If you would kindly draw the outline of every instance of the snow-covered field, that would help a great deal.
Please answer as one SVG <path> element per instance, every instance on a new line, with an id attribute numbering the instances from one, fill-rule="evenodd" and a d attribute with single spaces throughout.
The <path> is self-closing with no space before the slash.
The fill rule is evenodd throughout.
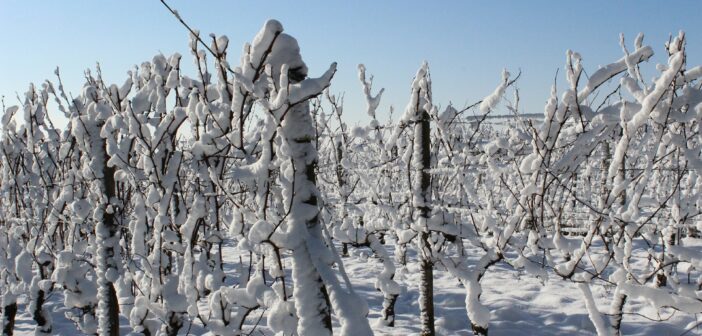
<path id="1" fill-rule="evenodd" d="M 245 50 L 239 67 L 231 69 L 226 58 L 227 36 L 211 36 L 216 76 L 204 69 L 208 62 L 200 37 L 193 32 L 190 47 L 200 70 L 195 79 L 180 72 L 181 55 L 158 55 L 135 70 L 121 86 L 104 84 L 100 70 L 88 79 L 80 96 L 71 102 L 61 85 L 31 86 L 24 103 L 5 108 L 0 139 L 0 300 L 10 322 L 17 303 L 21 312 L 13 330 L 16 335 L 77 335 L 82 332 L 106 335 L 260 335 L 264 336 L 483 335 L 700 335 L 698 316 L 702 311 L 702 76 L 702 66 L 686 69 L 685 35 L 681 33 L 665 45 L 668 59 L 651 86 L 644 81 L 638 68 L 655 54 L 640 34 L 621 58 L 586 74 L 580 53 L 567 51 L 567 89 L 553 87 L 542 117 L 519 115 L 517 81 L 507 70 L 493 93 L 460 111 L 449 105 L 442 112 L 432 99 L 430 66 L 425 62 L 415 73 L 406 110 L 396 121 L 380 122 L 375 113 L 384 89 L 375 91 L 363 65 L 357 68 L 367 107 L 368 123 L 350 128 L 342 116 L 343 100 L 328 91 L 338 66 L 334 62 L 318 77 L 310 76 L 296 39 L 284 32 L 281 22 L 269 19 Z M 64 130 L 55 129 L 46 113 L 51 98 L 71 121 Z M 513 112 L 516 118 L 487 115 L 499 108 Z M 613 93 L 603 89 L 613 79 L 622 83 Z M 349 256 L 339 256 L 349 246 Z"/>
<path id="2" fill-rule="evenodd" d="M 588 316 L 583 297 L 575 284 L 560 279 L 549 273 L 550 278 L 543 282 L 535 277 L 516 271 L 504 263 L 498 263 L 490 269 L 483 279 L 483 294 L 481 298 L 491 311 L 490 335 L 595 335 L 596 331 Z M 373 285 L 382 268 L 379 261 L 366 249 L 352 249 L 349 257 L 343 258 L 345 268 L 349 275 L 356 291 L 367 300 L 369 307 L 369 319 L 376 335 L 418 335 L 420 331 L 419 322 L 418 291 L 414 284 L 419 283 L 418 263 L 409 263 L 408 268 L 399 268 L 395 278 L 402 286 L 402 291 L 396 304 L 396 326 L 391 328 L 375 322 L 381 315 L 383 296 Z M 642 300 L 630 299 L 627 303 L 622 331 L 624 335 L 702 335 L 702 327 L 697 327 L 696 316 L 666 309 L 658 311 Z M 465 310 L 465 288 L 446 271 L 436 270 L 434 284 L 437 334 L 442 335 L 473 335 Z M 56 289 L 46 304 L 53 317 L 55 335 L 82 335 L 69 320 L 64 317 L 63 296 Z M 35 322 L 23 303 L 18 314 L 15 336 L 33 335 Z M 273 335 L 266 326 L 265 316 L 260 320 L 261 311 L 256 311 L 247 321 L 246 331 L 250 331 L 252 335 Z M 609 287 L 602 285 L 593 285 L 592 290 L 600 310 L 604 311 L 612 294 Z M 185 325 L 179 334 L 207 335 L 201 325 L 196 322 L 191 326 Z M 232 248 L 227 247 L 228 275 L 233 275 L 238 257 Z M 123 316 L 121 334 L 127 334 L 132 330 Z M 202 301 L 201 308 L 207 308 L 206 304 Z M 651 320 L 662 319 L 663 323 Z"/>

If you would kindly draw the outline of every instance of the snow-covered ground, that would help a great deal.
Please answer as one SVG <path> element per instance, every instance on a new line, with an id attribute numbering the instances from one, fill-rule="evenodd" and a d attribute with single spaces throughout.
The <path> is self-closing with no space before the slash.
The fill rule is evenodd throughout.
<path id="1" fill-rule="evenodd" d="M 546 282 L 514 270 L 504 263 L 498 263 L 488 271 L 482 281 L 483 291 L 482 300 L 491 309 L 490 335 L 595 335 L 595 329 L 588 317 L 583 297 L 575 284 L 560 279 L 551 274 Z M 343 259 L 345 268 L 349 275 L 356 291 L 367 300 L 370 310 L 369 318 L 376 335 L 417 335 L 419 331 L 418 289 L 413 285 L 418 283 L 419 272 L 417 263 L 409 263 L 408 268 L 399 268 L 395 278 L 404 287 L 396 305 L 396 326 L 391 328 L 375 322 L 381 317 L 383 295 L 373 287 L 377 275 L 382 269 L 380 262 L 366 249 L 351 249 L 351 255 Z M 702 328 L 694 327 L 698 322 L 693 315 L 667 310 L 658 312 L 647 303 L 630 298 L 626 305 L 623 329 L 624 335 L 702 335 Z M 435 270 L 435 292 L 436 326 L 438 335 L 472 335 L 465 309 L 465 291 L 462 285 L 446 271 Z M 52 313 L 55 335 L 81 335 L 69 320 L 65 318 L 61 292 L 56 289 L 49 298 L 46 305 Z M 34 323 L 26 305 L 22 303 L 15 328 L 15 335 L 33 335 Z M 259 321 L 260 311 L 256 311 L 249 317 L 245 331 L 254 331 L 253 335 L 273 335 L 266 327 L 265 316 Z M 592 290 L 601 312 L 606 310 L 612 295 L 611 289 L 603 285 L 593 285 Z M 180 334 L 207 334 L 200 324 L 195 323 L 191 326 L 185 325 Z M 238 258 L 233 248 L 229 247 L 226 254 L 229 272 L 235 272 L 235 263 Z M 130 332 L 127 320 L 122 318 L 122 335 Z M 204 301 L 200 308 L 207 309 Z M 666 320 L 661 322 L 652 320 Z"/>

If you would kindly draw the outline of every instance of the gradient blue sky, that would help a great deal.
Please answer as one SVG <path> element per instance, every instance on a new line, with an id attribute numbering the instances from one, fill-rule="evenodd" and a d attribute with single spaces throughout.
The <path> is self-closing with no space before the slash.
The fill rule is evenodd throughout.
<path id="1" fill-rule="evenodd" d="M 340 65 L 332 86 L 332 92 L 344 92 L 346 97 L 346 117 L 353 123 L 365 118 L 361 89 L 357 79 L 357 64 L 365 63 L 369 73 L 375 76 L 374 88 L 386 87 L 386 93 L 378 113 L 386 113 L 391 104 L 400 112 L 406 104 L 413 75 L 424 59 L 430 63 L 435 104 L 445 106 L 450 102 L 459 107 L 475 102 L 491 92 L 498 83 L 503 67 L 515 73 L 522 69 L 520 83 L 523 113 L 541 113 L 556 69 L 563 66 L 567 48 L 582 53 L 586 71 L 592 73 L 599 66 L 617 59 L 623 55 L 618 44 L 619 32 L 624 33 L 631 44 L 638 31 L 646 34 L 645 43 L 653 46 L 656 53 L 653 63 L 665 62 L 663 46 L 669 35 L 684 29 L 688 37 L 688 65 L 700 65 L 702 49 L 702 1 L 375 1 L 198 1 L 170 0 L 170 4 L 193 26 L 199 28 L 205 36 L 210 33 L 225 34 L 230 38 L 230 63 L 238 64 L 241 45 L 251 40 L 266 19 L 273 18 L 280 20 L 288 33 L 297 38 L 312 76 L 320 75 L 334 60 Z M 6 105 L 16 104 L 15 92 L 22 94 L 30 82 L 38 83 L 47 78 L 53 79 L 53 69 L 59 65 L 68 91 L 79 92 L 84 70 L 100 62 L 107 81 L 122 83 L 127 70 L 161 52 L 167 55 L 177 51 L 184 55 L 188 65 L 192 64 L 187 48 L 188 34 L 158 0 L 89 1 L 0 0 L 0 95 L 5 95 Z"/>

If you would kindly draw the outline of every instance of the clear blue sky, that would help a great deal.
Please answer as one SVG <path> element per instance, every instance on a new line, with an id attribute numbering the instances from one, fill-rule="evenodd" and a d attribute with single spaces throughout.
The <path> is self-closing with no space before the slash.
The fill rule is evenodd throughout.
<path id="1" fill-rule="evenodd" d="M 638 31 L 646 34 L 645 43 L 653 46 L 656 53 L 653 62 L 665 62 L 663 46 L 669 35 L 684 29 L 688 37 L 688 65 L 700 65 L 702 60 L 702 1 L 388 1 L 195 1 L 171 0 L 170 2 L 192 26 L 199 28 L 205 36 L 210 33 L 225 34 L 230 38 L 230 62 L 237 65 L 242 45 L 251 40 L 266 19 L 273 18 L 280 20 L 288 33 L 297 38 L 312 76 L 320 75 L 334 60 L 340 65 L 332 87 L 332 92 L 346 92 L 346 117 L 353 123 L 365 119 L 361 90 L 357 77 L 357 64 L 365 63 L 369 73 L 375 75 L 375 88 L 385 87 L 387 91 L 378 113 L 386 113 L 390 104 L 400 112 L 407 103 L 410 81 L 423 60 L 428 60 L 432 74 L 435 103 L 445 107 L 450 100 L 459 107 L 476 101 L 491 92 L 500 80 L 500 72 L 504 67 L 514 73 L 521 69 L 523 73 L 520 82 L 523 112 L 541 113 L 556 69 L 563 67 L 566 49 L 582 53 L 586 71 L 592 73 L 597 67 L 622 56 L 617 37 L 623 32 L 631 44 Z M 100 61 L 107 81 L 122 83 L 127 70 L 161 52 L 167 55 L 177 51 L 185 56 L 188 64 L 192 64 L 187 48 L 187 32 L 156 0 L 88 1 L 0 0 L 0 95 L 5 95 L 6 103 L 16 104 L 15 92 L 22 94 L 30 82 L 40 83 L 45 78 L 53 79 L 53 68 L 60 66 L 67 89 L 78 93 L 83 79 L 83 70 Z"/>

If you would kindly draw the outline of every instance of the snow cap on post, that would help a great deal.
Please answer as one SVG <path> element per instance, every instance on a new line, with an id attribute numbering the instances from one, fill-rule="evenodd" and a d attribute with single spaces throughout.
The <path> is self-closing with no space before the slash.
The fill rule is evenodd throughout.
<path id="1" fill-rule="evenodd" d="M 272 74 L 272 78 L 279 78 L 281 74 L 280 72 L 284 64 L 287 65 L 289 78 L 291 83 L 296 83 L 301 81 L 307 77 L 308 69 L 302 58 L 299 46 L 296 39 L 289 35 L 281 33 L 271 48 L 270 54 L 266 62 L 271 65 Z"/>
<path id="2" fill-rule="evenodd" d="M 254 68 L 258 68 L 262 63 L 269 52 L 268 48 L 281 33 L 283 30 L 282 24 L 276 20 L 268 20 L 253 40 L 251 49 L 249 62 L 253 65 Z"/>

